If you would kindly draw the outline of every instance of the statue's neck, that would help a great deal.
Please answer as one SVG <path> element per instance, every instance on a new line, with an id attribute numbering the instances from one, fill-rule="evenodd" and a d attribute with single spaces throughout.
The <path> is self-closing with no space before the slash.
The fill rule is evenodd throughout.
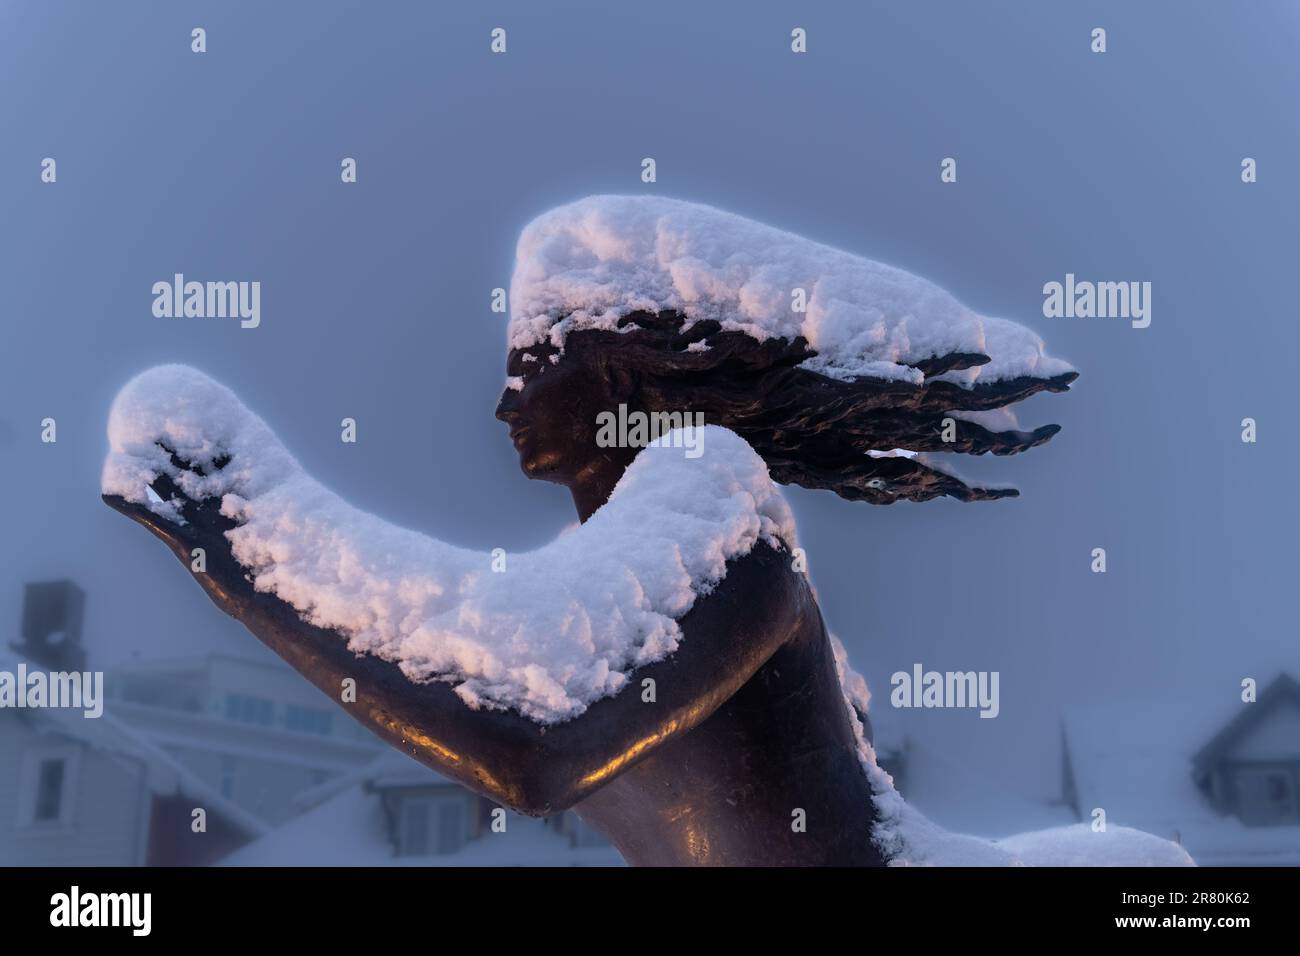
<path id="1" fill-rule="evenodd" d="M 607 449 L 592 460 L 569 484 L 571 493 L 580 522 L 585 522 L 601 507 L 607 502 L 615 487 L 636 454 L 637 449 Z"/>

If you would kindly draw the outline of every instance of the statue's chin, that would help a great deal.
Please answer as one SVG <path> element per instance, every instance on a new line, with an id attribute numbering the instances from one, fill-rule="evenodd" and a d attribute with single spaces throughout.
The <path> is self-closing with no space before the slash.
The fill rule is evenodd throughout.
<path id="1" fill-rule="evenodd" d="M 521 454 L 521 467 L 527 478 L 567 484 L 567 476 L 561 468 L 561 464 L 557 456 L 544 453 L 531 454 L 524 450 Z"/>

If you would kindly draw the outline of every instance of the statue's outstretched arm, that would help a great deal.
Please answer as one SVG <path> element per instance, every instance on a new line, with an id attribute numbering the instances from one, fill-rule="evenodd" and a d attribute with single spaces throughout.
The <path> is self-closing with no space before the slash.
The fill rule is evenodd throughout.
<path id="1" fill-rule="evenodd" d="M 763 522 L 785 504 L 778 497 L 760 505 L 721 464 L 735 448 L 715 447 L 713 463 L 731 499 L 656 503 L 685 473 L 680 451 L 662 448 L 656 474 L 643 467 L 645 486 L 621 486 L 608 510 L 537 553 L 509 556 L 505 572 L 490 570 L 491 557 L 454 549 L 357 512 L 302 475 L 263 474 L 267 432 L 249 443 L 247 422 L 229 422 L 231 393 L 191 370 L 142 375 L 120 395 L 109 430 L 114 447 L 105 471 L 105 501 L 164 541 L 214 602 L 376 734 L 438 771 L 522 813 L 545 814 L 570 806 L 670 739 L 700 723 L 743 685 L 777 648 L 817 616 L 807 584 L 776 537 L 762 535 Z M 673 555 L 673 534 L 694 536 L 702 522 L 719 543 L 726 568 L 690 568 Z M 393 551 L 409 545 L 418 556 L 425 545 L 431 560 L 445 560 L 451 571 L 420 578 Z M 620 535 L 657 514 L 659 519 L 643 533 L 644 554 L 630 558 Z M 589 593 L 583 590 L 595 567 L 609 578 Z M 709 430 L 717 447 L 741 440 L 719 430 Z M 145 479 L 150 493 L 134 494 L 135 482 Z M 670 617 L 685 595 L 690 606 Z"/>

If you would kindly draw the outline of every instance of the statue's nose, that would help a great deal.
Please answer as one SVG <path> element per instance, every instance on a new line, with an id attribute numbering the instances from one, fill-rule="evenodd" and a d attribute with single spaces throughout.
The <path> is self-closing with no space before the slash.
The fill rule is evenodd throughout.
<path id="1" fill-rule="evenodd" d="M 503 391 L 495 411 L 495 417 L 504 423 L 511 424 L 517 419 L 519 413 L 518 408 L 518 392 L 508 388 Z"/>

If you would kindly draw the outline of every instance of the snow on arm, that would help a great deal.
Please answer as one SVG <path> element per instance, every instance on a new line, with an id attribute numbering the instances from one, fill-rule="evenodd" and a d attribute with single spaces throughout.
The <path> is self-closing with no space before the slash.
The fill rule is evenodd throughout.
<path id="1" fill-rule="evenodd" d="M 759 340 L 803 336 L 818 354 L 802 363 L 803 367 L 843 381 L 867 376 L 920 383 L 923 375 L 909 363 L 953 353 L 981 353 L 990 356 L 989 364 L 938 376 L 964 386 L 1024 376 L 1043 378 L 1073 371 L 1067 363 L 1045 355 L 1040 336 L 1010 321 L 979 316 L 933 283 L 897 268 L 855 255 L 708 206 L 657 197 L 593 196 L 550 210 L 529 224 L 519 238 L 511 290 L 510 347 L 523 349 L 544 341 L 561 348 L 568 332 L 588 328 L 616 330 L 618 319 L 633 311 L 676 310 L 692 322 L 716 319 L 724 330 L 742 331 Z M 792 310 L 792 292 L 798 288 L 808 297 L 805 313 Z"/>
<path id="2" fill-rule="evenodd" d="M 124 386 L 112 406 L 102 490 L 148 508 L 168 521 L 183 522 L 179 500 L 160 501 L 147 486 L 165 474 L 192 500 L 215 499 L 237 526 L 227 533 L 235 559 L 249 571 L 257 591 L 275 593 L 312 624 L 341 632 L 353 651 L 396 662 L 412 681 L 447 680 L 471 707 L 513 708 L 542 724 L 580 715 L 592 701 L 619 692 L 632 668 L 664 658 L 675 650 L 682 635 L 677 621 L 725 576 L 727 560 L 747 554 L 759 540 L 794 548 L 794 525 L 788 506 L 773 485 L 762 460 L 740 437 L 715 425 L 704 428 L 706 454 L 690 460 L 668 438 L 638 454 L 607 502 L 589 521 L 537 551 L 507 555 L 505 573 L 492 571 L 492 555 L 458 548 L 361 512 L 311 478 L 271 432 L 230 390 L 190 367 L 171 365 L 148 370 Z M 172 453 L 193 468 L 178 467 Z"/>

